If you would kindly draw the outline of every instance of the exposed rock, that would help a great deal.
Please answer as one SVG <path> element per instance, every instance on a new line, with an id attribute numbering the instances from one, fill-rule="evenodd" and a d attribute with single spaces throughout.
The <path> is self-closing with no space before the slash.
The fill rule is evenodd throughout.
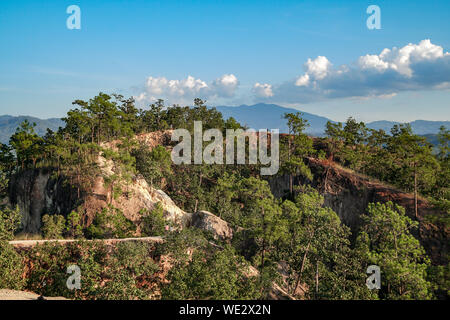
<path id="1" fill-rule="evenodd" d="M 133 182 L 124 187 L 124 192 L 114 200 L 105 187 L 103 177 L 99 176 L 96 180 L 91 194 L 87 196 L 83 205 L 85 213 L 88 218 L 88 224 L 91 223 L 97 212 L 99 212 L 110 204 L 121 210 L 127 219 L 137 223 L 141 217 L 141 210 L 153 210 L 157 202 L 163 207 L 165 218 L 178 224 L 183 225 L 187 225 L 190 215 L 178 207 L 169 196 L 161 190 L 157 190 L 148 185 L 144 178 L 134 177 Z"/>
<path id="2" fill-rule="evenodd" d="M 123 193 L 115 199 L 111 193 L 105 185 L 103 178 L 114 174 L 114 163 L 99 154 L 96 161 L 101 172 L 93 180 L 92 187 L 87 190 L 81 190 L 82 199 L 78 200 L 75 190 L 65 182 L 63 176 L 57 179 L 52 177 L 54 170 L 50 168 L 28 170 L 20 173 L 12 179 L 10 186 L 10 197 L 9 201 L 12 206 L 18 205 L 22 218 L 22 231 L 29 233 L 38 233 L 41 226 L 41 217 L 45 214 L 61 214 L 66 216 L 73 210 L 80 208 L 84 211 L 84 222 L 87 226 L 92 222 L 96 214 L 111 205 L 122 211 L 126 218 L 134 222 L 140 221 L 141 210 L 151 211 L 159 201 L 163 209 L 165 218 L 182 226 L 188 224 L 191 216 L 178 207 L 162 190 L 157 190 L 148 185 L 144 178 L 138 176 L 134 177 L 132 182 L 120 181 Z M 160 144 L 167 145 L 170 141 L 170 130 L 166 131 L 143 134 L 136 136 L 137 140 L 152 148 Z M 117 150 L 118 140 L 107 143 L 102 143 L 101 147 Z"/>
<path id="3" fill-rule="evenodd" d="M 31 169 L 22 172 L 12 178 L 10 185 L 10 196 L 9 201 L 12 206 L 18 206 L 22 217 L 22 228 L 25 233 L 35 233 L 39 232 L 41 221 L 41 216 L 47 213 L 67 215 L 74 205 L 72 199 L 76 199 L 73 195 L 73 191 L 68 185 L 64 185 L 61 179 L 56 179 L 51 176 L 51 171 L 44 169 Z"/>
<path id="4" fill-rule="evenodd" d="M 212 233 L 214 238 L 224 240 L 230 240 L 233 236 L 233 231 L 226 221 L 225 221 L 211 213 L 207 211 L 200 211 L 193 214 L 191 219 L 190 226 L 196 227 L 210 232 Z"/>

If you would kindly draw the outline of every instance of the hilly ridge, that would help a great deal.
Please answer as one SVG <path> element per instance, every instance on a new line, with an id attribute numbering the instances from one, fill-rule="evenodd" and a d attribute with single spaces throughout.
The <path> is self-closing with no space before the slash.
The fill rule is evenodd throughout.
<path id="1" fill-rule="evenodd" d="M 292 108 L 287 108 L 273 104 L 265 104 L 262 103 L 249 106 L 243 105 L 237 107 L 223 106 L 215 107 L 223 114 L 224 118 L 232 117 L 242 124 L 246 125 L 254 129 L 279 128 L 281 133 L 287 133 L 288 129 L 286 124 L 286 120 L 283 117 L 284 113 L 290 113 L 301 112 L 310 125 L 306 130 L 307 133 L 314 136 L 323 136 L 327 121 L 336 122 L 328 118 L 308 113 Z M 417 120 L 410 123 L 414 133 L 420 135 L 427 135 L 439 133 L 439 127 L 444 126 L 450 129 L 450 121 L 437 121 Z M 382 129 L 389 133 L 393 125 L 400 124 L 400 122 L 388 121 L 383 120 L 366 123 L 367 127 L 378 130 Z"/>
<path id="2" fill-rule="evenodd" d="M 328 121 L 335 122 L 329 118 L 301 111 L 297 109 L 284 107 L 274 104 L 268 104 L 260 103 L 253 105 L 229 106 L 217 106 L 216 109 L 222 113 L 224 119 L 232 117 L 242 124 L 254 129 L 279 129 L 281 133 L 288 133 L 286 121 L 283 117 L 285 113 L 292 113 L 301 112 L 306 120 L 308 120 L 309 126 L 306 130 L 306 133 L 312 136 L 324 136 L 325 125 Z M 18 116 L 2 115 L 0 118 L 0 142 L 5 144 L 9 143 L 9 139 L 23 120 L 27 119 L 31 123 L 36 123 L 35 131 L 41 136 L 46 133 L 47 128 L 56 131 L 60 126 L 64 126 L 64 122 L 60 118 L 41 119 L 29 116 Z M 417 120 L 410 123 L 414 133 L 420 135 L 428 136 L 431 143 L 435 140 L 435 136 L 439 131 L 439 127 L 444 126 L 450 129 L 450 121 L 437 121 Z M 388 121 L 383 120 L 366 123 L 367 127 L 376 130 L 382 129 L 389 133 L 393 125 L 400 124 L 400 122 Z"/>
<path id="3" fill-rule="evenodd" d="M 36 123 L 35 130 L 37 134 L 41 136 L 45 135 L 47 128 L 56 131 L 60 126 L 64 126 L 64 122 L 58 118 L 40 119 L 35 117 L 27 116 L 18 116 L 2 115 L 0 118 L 0 142 L 6 144 L 9 142 L 9 138 L 13 135 L 17 127 L 25 120 L 27 120 L 31 123 Z"/>

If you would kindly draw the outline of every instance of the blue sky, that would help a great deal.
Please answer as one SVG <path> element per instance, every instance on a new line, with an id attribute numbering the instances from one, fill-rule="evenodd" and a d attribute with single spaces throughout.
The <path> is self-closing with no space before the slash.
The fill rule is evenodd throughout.
<path id="1" fill-rule="evenodd" d="M 233 105 L 272 102 L 343 121 L 350 115 L 364 121 L 381 120 L 411 121 L 416 119 L 437 120 L 450 120 L 450 26 L 450 1 L 343 1 L 154 1 L 19 1 L 1 0 L 0 8 L 0 114 L 31 115 L 43 118 L 64 116 L 75 99 L 88 99 L 101 91 L 136 96 L 142 106 L 157 98 L 164 98 L 170 103 L 188 104 L 195 95 L 204 98 L 212 105 Z M 381 12 L 381 30 L 369 30 L 366 25 L 368 5 L 379 5 Z M 78 5 L 81 10 L 81 30 L 69 30 L 66 26 L 68 5 Z M 385 48 L 391 50 L 386 54 L 381 54 Z"/>

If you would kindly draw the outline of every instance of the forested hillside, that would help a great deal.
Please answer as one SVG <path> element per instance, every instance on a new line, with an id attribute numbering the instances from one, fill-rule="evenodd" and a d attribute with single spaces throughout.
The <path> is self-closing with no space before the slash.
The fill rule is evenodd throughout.
<path id="1" fill-rule="evenodd" d="M 35 132 L 40 136 L 44 135 L 48 129 L 55 131 L 61 126 L 64 126 L 64 122 L 59 118 L 43 119 L 27 116 L 18 116 L 16 117 L 12 116 L 4 115 L 0 117 L 0 143 L 8 144 L 10 137 L 14 134 L 17 127 L 19 127 L 22 122 L 26 120 L 30 123 L 36 123 Z"/>
<path id="2" fill-rule="evenodd" d="M 410 125 L 396 124 L 387 132 L 368 128 L 365 124 L 350 118 L 344 123 L 326 122 L 324 130 L 326 137 L 312 138 L 305 133 L 310 123 L 299 113 L 286 113 L 284 117 L 288 132 L 280 136 L 280 169 L 275 177 L 260 176 L 260 165 L 173 164 L 170 153 L 175 144 L 169 139 L 173 129 L 185 128 L 192 134 L 195 120 L 202 120 L 204 129 L 238 129 L 244 126 L 232 117 L 225 119 L 216 108 L 207 108 L 203 100 L 195 99 L 193 107 L 165 107 L 162 99 L 144 109 L 136 108 L 134 99 L 101 93 L 88 101 L 76 100 L 59 130 L 49 130 L 41 137 L 35 132 L 33 124 L 25 120 L 0 151 L 0 192 L 3 200 L 0 215 L 0 288 L 31 290 L 39 294 L 79 299 L 440 299 L 448 297 L 449 269 L 447 249 L 450 206 L 450 179 L 449 130 L 442 126 L 438 135 L 437 153 L 426 139 L 414 134 Z M 83 287 L 79 290 L 68 290 L 65 283 L 66 266 L 77 264 L 83 272 Z M 369 265 L 380 266 L 383 281 L 381 289 L 369 290 L 365 284 Z M 78 241 L 61 244 L 54 242 L 21 247 L 10 240 L 31 239 L 74 239 Z M 96 240 L 150 237 L 160 236 L 162 241 L 126 241 L 114 244 Z M 358 193 L 364 208 L 349 212 L 348 202 L 358 201 Z"/>

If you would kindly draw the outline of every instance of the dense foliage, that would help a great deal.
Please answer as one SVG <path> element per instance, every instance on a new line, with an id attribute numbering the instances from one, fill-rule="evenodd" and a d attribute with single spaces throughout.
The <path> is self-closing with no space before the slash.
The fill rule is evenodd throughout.
<path id="1" fill-rule="evenodd" d="M 79 241 L 63 245 L 52 243 L 37 246 L 28 251 L 15 251 L 5 240 L 11 240 L 20 225 L 19 211 L 3 206 L 0 212 L 0 287 L 27 289 L 46 295 L 57 295 L 80 299 L 253 299 L 273 296 L 275 283 L 279 284 L 288 296 L 307 299 L 431 299 L 435 292 L 448 293 L 448 266 L 432 266 L 421 244 L 413 235 L 419 220 L 417 200 L 420 196 L 429 198 L 441 214 L 428 217 L 431 222 L 448 228 L 448 215 L 450 208 L 450 179 L 449 130 L 442 128 L 438 136 L 439 144 L 436 150 L 422 138 L 413 134 L 409 125 L 395 125 L 389 135 L 381 130 L 372 130 L 351 118 L 345 123 L 327 123 L 326 137 L 313 140 L 304 133 L 308 124 L 300 113 L 284 115 L 290 132 L 280 138 L 280 175 L 289 178 L 289 193 L 282 199 L 273 196 L 268 180 L 259 175 L 259 165 L 174 165 L 165 146 L 149 147 L 135 140 L 137 134 L 185 127 L 192 133 L 194 121 L 202 120 L 204 129 L 215 128 L 222 130 L 243 128 L 234 118 L 226 119 L 214 108 L 207 108 L 203 100 L 195 99 L 193 107 L 165 106 L 161 99 L 146 109 L 137 109 L 132 98 L 101 93 L 88 101 L 77 100 L 65 119 L 65 127 L 40 137 L 34 132 L 33 125 L 25 121 L 11 138 L 9 145 L 0 145 L 0 197 L 7 196 L 10 179 L 22 172 L 43 167 L 51 168 L 55 176 L 70 186 L 73 208 L 66 216 L 50 212 L 42 216 L 42 237 L 49 239 L 71 238 Z M 407 217 L 403 208 L 391 203 L 369 205 L 361 227 L 352 233 L 335 212 L 324 206 L 324 198 L 308 184 L 315 179 L 307 161 L 309 157 L 325 159 L 414 193 L 416 218 Z M 141 210 L 137 222 L 132 222 L 113 203 L 114 198 L 127 193 L 128 186 L 138 174 L 152 187 L 164 190 L 179 207 L 188 212 L 209 210 L 230 224 L 235 234 L 232 241 L 220 241 L 207 234 L 188 228 L 181 230 L 165 220 L 163 208 L 158 203 L 151 211 Z M 107 206 L 88 222 L 79 206 L 98 175 L 103 175 L 104 187 L 108 192 Z M 86 241 L 82 239 L 126 238 L 136 236 L 164 236 L 164 244 L 155 245 L 144 242 L 124 242 L 110 247 L 99 241 Z M 381 267 L 383 285 L 380 290 L 370 290 L 365 286 L 366 270 L 372 263 Z M 76 263 L 81 269 L 83 282 L 80 290 L 71 291 L 66 287 L 67 267 Z M 112 165 L 112 174 L 104 175 L 95 161 L 101 153 Z M 117 148 L 105 148 L 105 142 L 114 142 Z M 170 270 L 160 270 L 170 264 Z"/>

